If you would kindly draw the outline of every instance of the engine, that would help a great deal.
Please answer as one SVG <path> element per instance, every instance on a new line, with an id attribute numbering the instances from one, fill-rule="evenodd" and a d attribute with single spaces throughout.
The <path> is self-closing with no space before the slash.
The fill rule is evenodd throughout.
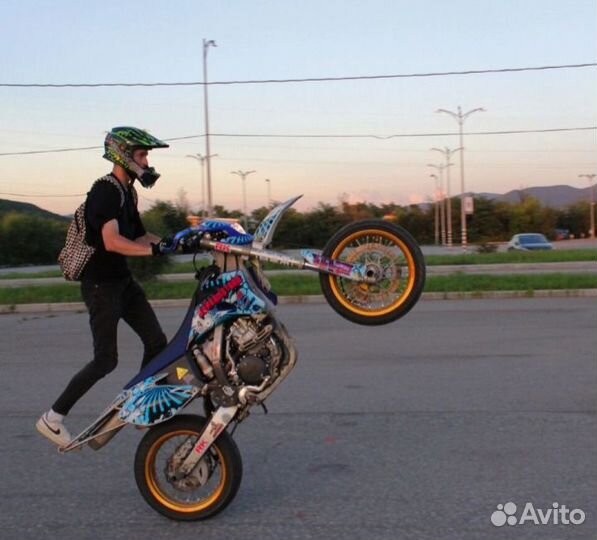
<path id="1" fill-rule="evenodd" d="M 272 383 L 279 374 L 280 366 L 283 356 L 283 350 L 273 332 L 274 328 L 267 315 L 257 315 L 252 317 L 243 317 L 236 320 L 229 328 L 225 339 L 226 347 L 226 370 L 229 380 L 236 385 L 244 385 L 259 386 L 267 379 Z"/>
<path id="2" fill-rule="evenodd" d="M 297 362 L 297 353 L 293 342 L 283 325 L 273 320 L 266 313 L 238 318 L 229 325 L 219 325 L 201 345 L 196 344 L 189 350 L 202 374 L 201 379 L 207 383 L 204 387 L 206 392 L 204 404 L 207 415 L 216 408 L 222 406 L 229 406 L 239 403 L 243 408 L 238 417 L 239 421 L 247 417 L 250 405 L 263 402 L 288 375 Z"/>
<path id="3" fill-rule="evenodd" d="M 284 356 L 284 349 L 274 331 L 274 326 L 267 315 L 257 315 L 250 317 L 242 317 L 233 322 L 224 332 L 224 353 L 221 358 L 223 367 L 229 383 L 236 386 L 248 385 L 253 386 L 260 386 L 267 378 L 271 383 L 278 376 Z M 196 345 L 190 350 L 206 381 L 212 380 L 215 375 L 213 362 L 220 357 L 219 340 L 216 336 L 221 327 L 200 346 Z"/>

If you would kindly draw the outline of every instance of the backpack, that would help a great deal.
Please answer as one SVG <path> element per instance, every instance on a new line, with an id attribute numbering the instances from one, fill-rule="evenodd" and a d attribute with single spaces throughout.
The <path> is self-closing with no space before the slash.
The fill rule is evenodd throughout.
<path id="1" fill-rule="evenodd" d="M 65 279 L 71 281 L 78 281 L 85 267 L 97 249 L 88 243 L 87 238 L 88 229 L 85 217 L 86 200 L 76 209 L 73 219 L 68 228 L 65 243 L 58 257 L 58 262 Z M 117 187 L 120 194 L 120 209 L 121 211 L 125 203 L 125 193 L 123 187 L 117 179 L 110 175 L 107 175 L 95 181 L 92 188 L 99 182 L 106 181 Z M 133 187 L 132 189 L 135 205 L 137 201 L 137 196 Z"/>

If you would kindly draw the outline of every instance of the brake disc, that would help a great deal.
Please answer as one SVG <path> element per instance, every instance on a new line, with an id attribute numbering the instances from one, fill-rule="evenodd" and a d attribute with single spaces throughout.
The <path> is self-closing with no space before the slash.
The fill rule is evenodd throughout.
<path id="1" fill-rule="evenodd" d="M 359 246 L 353 249 L 348 258 L 347 262 L 353 264 L 357 263 L 364 264 L 367 270 L 367 276 L 376 278 L 377 280 L 386 279 L 393 281 L 399 279 L 400 267 L 395 262 L 396 254 L 392 247 L 379 243 L 367 243 Z"/>
<path id="2" fill-rule="evenodd" d="M 345 288 L 350 289 L 351 296 L 360 303 L 367 304 L 382 301 L 383 297 L 397 292 L 400 286 L 401 278 L 401 265 L 397 263 L 395 251 L 389 246 L 379 243 L 367 243 L 352 249 L 346 259 L 348 264 L 360 264 L 365 266 L 367 277 L 375 279 L 373 283 L 362 283 L 344 281 Z"/>
<path id="3" fill-rule="evenodd" d="M 165 469 L 165 475 L 169 483 L 178 490 L 185 492 L 189 492 L 205 485 L 211 476 L 213 469 L 213 459 L 210 453 L 206 453 L 189 474 L 178 480 L 175 479 L 175 474 L 186 458 L 191 453 L 196 442 L 196 437 L 188 437 L 173 453 L 167 461 Z"/>

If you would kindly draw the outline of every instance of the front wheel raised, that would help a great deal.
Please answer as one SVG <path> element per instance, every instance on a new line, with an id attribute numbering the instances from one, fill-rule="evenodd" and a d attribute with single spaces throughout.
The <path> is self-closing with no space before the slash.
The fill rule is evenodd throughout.
<path id="1" fill-rule="evenodd" d="M 239 488 L 242 477 L 242 463 L 239 451 L 231 436 L 225 430 L 221 433 L 211 447 L 188 476 L 179 480 L 174 479 L 174 473 L 192 450 L 197 441 L 206 422 L 205 418 L 195 415 L 181 415 L 151 429 L 140 442 L 135 457 L 135 478 L 140 492 L 151 507 L 168 518 L 181 521 L 203 520 L 213 516 L 223 510 L 234 498 Z"/>
<path id="2" fill-rule="evenodd" d="M 366 220 L 346 225 L 335 234 L 324 247 L 322 256 L 353 265 L 363 265 L 367 276 L 372 280 L 368 282 L 359 282 L 328 274 L 320 274 L 320 281 L 323 294 L 330 305 L 340 315 L 353 322 L 365 325 L 379 325 L 391 322 L 405 315 L 417 302 L 423 290 L 425 279 L 425 265 L 422 253 L 416 241 L 403 227 L 381 220 Z"/>

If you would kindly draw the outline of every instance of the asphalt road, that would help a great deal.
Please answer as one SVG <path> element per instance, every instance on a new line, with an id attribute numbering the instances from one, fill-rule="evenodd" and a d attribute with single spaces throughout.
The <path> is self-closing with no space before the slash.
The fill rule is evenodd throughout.
<path id="1" fill-rule="evenodd" d="M 36 417 L 51 403 L 71 375 L 89 357 L 90 343 L 85 314 L 0 315 L 0 361 L 3 383 L 0 406 L 3 442 L 0 454 L 0 538 L 5 539 L 228 539 L 487 539 L 594 539 L 597 535 L 597 427 L 596 416 L 597 361 L 595 349 L 596 306 L 593 298 L 423 301 L 404 320 L 379 328 L 358 327 L 338 317 L 325 304 L 282 306 L 279 313 L 295 337 L 300 351 L 299 365 L 269 401 L 269 416 L 255 413 L 234 434 L 244 459 L 244 479 L 236 499 L 223 514 L 207 522 L 185 524 L 168 521 L 150 509 L 138 493 L 131 469 L 140 431 L 124 429 L 105 449 L 60 455 L 33 430 Z M 93 388 L 69 415 L 68 424 L 75 431 L 90 423 L 134 373 L 141 351 L 134 335 L 123 324 L 120 336 L 121 361 L 118 370 Z M 523 525 L 496 527 L 489 520 L 497 505 L 511 502 L 518 506 L 518 518 L 527 501 L 545 511 L 554 503 L 584 510 L 586 517 L 581 525 Z M 161 309 L 158 314 L 168 334 L 172 335 L 183 313 L 178 309 Z"/>

